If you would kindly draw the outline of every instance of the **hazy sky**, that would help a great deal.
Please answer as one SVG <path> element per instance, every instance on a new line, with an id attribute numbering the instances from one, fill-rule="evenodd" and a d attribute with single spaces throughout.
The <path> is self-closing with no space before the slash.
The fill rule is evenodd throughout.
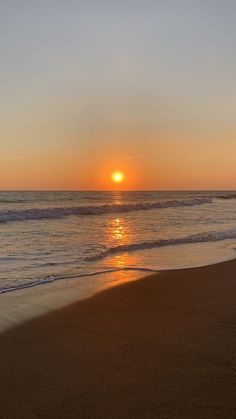
<path id="1" fill-rule="evenodd" d="M 111 189 L 110 172 L 114 170 L 122 170 L 127 174 L 123 188 L 130 189 L 236 189 L 236 0 L 93 0 L 14 0 L 0 0 L 0 179 L 0 189 Z"/>

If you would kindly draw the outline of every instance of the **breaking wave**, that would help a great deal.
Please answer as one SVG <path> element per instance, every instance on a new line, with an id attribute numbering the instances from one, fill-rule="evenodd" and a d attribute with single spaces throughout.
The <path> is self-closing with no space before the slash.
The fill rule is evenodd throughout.
<path id="1" fill-rule="evenodd" d="M 216 197 L 217 199 L 228 200 L 236 199 L 236 194 L 228 194 L 226 195 L 217 195 Z"/>
<path id="2" fill-rule="evenodd" d="M 125 245 L 121 245 L 110 248 L 102 252 L 92 256 L 86 258 L 85 261 L 96 261 L 107 257 L 116 254 L 124 252 L 130 252 L 148 249 L 164 247 L 168 246 L 199 243 L 215 242 L 224 240 L 228 239 L 232 239 L 236 238 L 236 230 L 231 231 L 215 232 L 210 232 L 202 233 L 186 236 L 181 238 L 161 239 L 154 241 L 136 243 Z"/>
<path id="3" fill-rule="evenodd" d="M 161 247 L 168 246 L 188 244 L 214 242 L 236 238 L 236 230 L 232 231 L 214 232 L 209 232 L 187 236 L 182 238 L 164 239 L 160 239 L 156 241 L 137 243 L 126 245 L 117 246 L 106 250 L 93 256 L 85 258 L 84 261 L 94 262 L 121 252 L 130 252 Z M 55 282 L 61 280 L 73 279 L 85 277 L 89 277 L 120 271 L 140 271 L 153 273 L 163 271 L 172 270 L 174 269 L 157 269 L 146 267 L 124 266 L 126 267 L 113 268 L 109 268 L 102 270 L 97 270 L 89 272 L 81 272 L 76 274 L 58 275 L 57 276 L 51 275 L 46 277 L 25 282 L 18 284 L 11 284 L 7 286 L 0 287 L 0 294 L 8 293 L 14 291 L 30 288 Z"/>
<path id="4" fill-rule="evenodd" d="M 157 209 L 167 208 L 188 207 L 212 203 L 212 198 L 192 198 L 194 199 L 176 200 L 160 201 L 152 203 L 126 204 L 115 204 L 96 206 L 81 206 L 64 208 L 64 207 L 34 208 L 19 210 L 0 210 L 0 223 L 31 220 L 50 219 L 55 219 L 70 216 L 85 216 L 132 212 L 133 211 L 143 211 Z"/>

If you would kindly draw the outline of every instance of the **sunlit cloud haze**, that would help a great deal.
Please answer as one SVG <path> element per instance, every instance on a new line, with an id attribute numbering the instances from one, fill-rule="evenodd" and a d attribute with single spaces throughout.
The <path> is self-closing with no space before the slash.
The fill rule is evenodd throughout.
<path id="1" fill-rule="evenodd" d="M 0 3 L 0 43 L 1 57 L 0 80 L 1 87 L 0 106 L 0 189 L 108 189 L 112 187 L 110 175 L 114 170 L 120 170 L 126 174 L 122 187 L 126 189 L 236 189 L 236 183 L 236 24 L 236 2 L 229 0 L 144 1 L 134 0 L 105 1 L 53 0 L 36 2 L 21 0 Z"/>

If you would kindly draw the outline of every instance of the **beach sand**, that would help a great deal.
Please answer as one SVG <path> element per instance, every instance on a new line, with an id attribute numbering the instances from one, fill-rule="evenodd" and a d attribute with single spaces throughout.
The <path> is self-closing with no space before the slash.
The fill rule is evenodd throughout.
<path id="1" fill-rule="evenodd" d="M 25 323 L 5 332 L 0 335 L 0 418 L 102 418 L 236 418 L 236 260 L 207 267 L 159 273 L 143 279 L 106 290 L 90 298 Z"/>

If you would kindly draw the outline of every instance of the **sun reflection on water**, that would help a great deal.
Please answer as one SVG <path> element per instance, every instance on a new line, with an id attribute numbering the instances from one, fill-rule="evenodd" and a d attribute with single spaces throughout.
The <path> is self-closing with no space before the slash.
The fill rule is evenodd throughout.
<path id="1" fill-rule="evenodd" d="M 122 218 L 114 218 L 116 219 L 112 220 L 112 235 L 113 239 L 117 240 L 118 241 L 124 241 L 126 234 L 125 236 L 124 221 Z"/>
<path id="2" fill-rule="evenodd" d="M 111 247 L 127 244 L 130 242 L 132 235 L 130 228 L 130 226 L 128 225 L 126 220 L 122 217 L 117 217 L 109 220 L 107 226 L 106 230 L 107 234 L 107 239 L 110 244 Z"/>
<path id="3" fill-rule="evenodd" d="M 122 193 L 119 191 L 113 191 L 112 196 L 112 204 L 117 205 L 121 205 L 122 203 Z"/>
<path id="4" fill-rule="evenodd" d="M 133 233 L 130 225 L 125 218 L 121 217 L 117 217 L 109 220 L 107 227 L 107 234 L 110 245 L 112 247 L 120 246 L 129 244 L 132 240 Z M 122 268 L 135 266 L 137 263 L 137 257 L 132 253 L 125 252 L 109 256 L 107 260 L 110 266 L 114 268 Z"/>
<path id="5" fill-rule="evenodd" d="M 137 265 L 137 256 L 136 256 L 133 254 L 129 254 L 128 252 L 124 252 L 124 253 L 114 256 L 110 259 L 110 263 L 115 267 L 118 268 L 133 267 Z"/>

